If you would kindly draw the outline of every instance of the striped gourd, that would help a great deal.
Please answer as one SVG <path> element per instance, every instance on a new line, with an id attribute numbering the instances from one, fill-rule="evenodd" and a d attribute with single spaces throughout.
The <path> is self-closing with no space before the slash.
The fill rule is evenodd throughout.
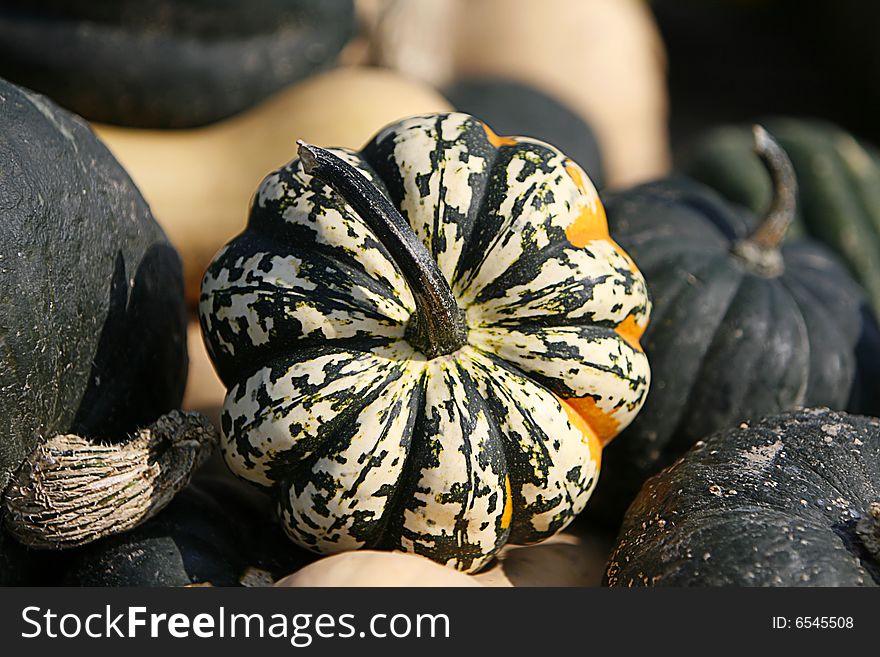
<path id="1" fill-rule="evenodd" d="M 559 531 L 583 508 L 596 483 L 602 446 L 631 421 L 645 400 L 650 368 L 638 343 L 650 311 L 644 280 L 627 255 L 608 236 L 604 210 L 585 172 L 553 147 L 533 139 L 500 137 L 466 113 L 417 116 L 386 127 L 360 152 L 300 145 L 300 157 L 267 177 L 256 192 L 247 229 L 219 253 L 203 279 L 199 312 L 209 352 L 228 390 L 222 416 L 223 454 L 234 473 L 275 492 L 286 531 L 296 543 L 323 554 L 368 547 L 416 552 L 461 570 L 475 571 L 507 542 L 534 543 Z"/>

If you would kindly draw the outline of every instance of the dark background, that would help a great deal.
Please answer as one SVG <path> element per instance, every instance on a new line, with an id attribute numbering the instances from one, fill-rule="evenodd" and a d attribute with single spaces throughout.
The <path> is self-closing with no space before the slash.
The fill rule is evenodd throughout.
<path id="1" fill-rule="evenodd" d="M 874 143 L 880 142 L 880 127 L 875 119 L 880 109 L 880 40 L 876 32 L 880 27 L 880 4 L 874 0 L 654 0 L 651 4 L 667 50 L 670 100 L 670 126 L 673 148 L 677 152 L 692 138 L 710 126 L 733 122 L 740 123 L 778 114 L 825 118 Z"/>

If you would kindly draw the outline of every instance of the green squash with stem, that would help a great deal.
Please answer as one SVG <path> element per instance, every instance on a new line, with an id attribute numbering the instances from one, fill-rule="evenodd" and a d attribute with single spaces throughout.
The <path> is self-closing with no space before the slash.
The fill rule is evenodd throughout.
<path id="1" fill-rule="evenodd" d="M 654 318 L 643 339 L 653 372 L 652 389 L 644 408 L 622 437 L 606 449 L 605 475 L 591 507 L 595 517 L 616 526 L 645 479 L 680 457 L 692 444 L 713 432 L 773 413 L 804 406 L 821 406 L 875 413 L 880 407 L 876 373 L 880 367 L 880 333 L 862 288 L 851 277 L 842 263 L 821 244 L 811 240 L 782 241 L 796 212 L 798 186 L 793 167 L 784 150 L 761 128 L 753 133 L 753 158 L 773 182 L 774 197 L 763 218 L 732 204 L 704 185 L 682 177 L 658 181 L 604 197 L 612 232 L 646 275 L 654 306 Z"/>
<path id="2" fill-rule="evenodd" d="M 822 121 L 791 118 L 768 119 L 767 125 L 791 159 L 799 184 L 797 220 L 791 232 L 809 236 L 822 242 L 843 259 L 853 275 L 867 291 L 875 313 L 880 312 L 880 155 L 872 145 L 860 141 L 839 127 Z M 745 126 L 724 126 L 711 131 L 697 139 L 683 159 L 683 170 L 695 179 L 708 185 L 733 202 L 761 213 L 769 205 L 772 195 L 771 182 L 765 171 L 751 154 L 749 129 Z"/>

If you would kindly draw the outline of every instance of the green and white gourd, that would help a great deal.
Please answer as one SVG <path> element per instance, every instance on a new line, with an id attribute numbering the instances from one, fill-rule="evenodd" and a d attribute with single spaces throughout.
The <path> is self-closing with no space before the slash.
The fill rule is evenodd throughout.
<path id="1" fill-rule="evenodd" d="M 533 139 L 499 137 L 470 115 L 454 113 L 413 117 L 385 128 L 360 152 L 300 145 L 300 157 L 267 177 L 256 193 L 247 229 L 219 253 L 203 279 L 200 314 L 208 350 L 228 390 L 222 416 L 222 451 L 234 473 L 275 492 L 286 532 L 297 543 L 316 552 L 331 553 L 367 547 L 415 552 L 463 571 L 479 570 L 506 542 L 535 543 L 561 530 L 584 506 L 596 483 L 602 445 L 630 422 L 644 402 L 650 369 L 638 342 L 651 311 L 643 278 L 627 255 L 608 237 L 604 210 L 585 172 L 553 147 Z"/>

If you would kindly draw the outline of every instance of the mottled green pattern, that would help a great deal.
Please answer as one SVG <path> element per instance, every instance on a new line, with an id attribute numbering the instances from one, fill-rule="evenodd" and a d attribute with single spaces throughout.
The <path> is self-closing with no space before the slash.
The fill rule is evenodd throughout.
<path id="1" fill-rule="evenodd" d="M 256 194 L 248 230 L 219 254 L 202 283 L 201 316 L 209 350 L 229 390 L 222 418 L 226 461 L 238 475 L 277 492 L 284 528 L 297 543 L 322 553 L 375 546 L 415 552 L 462 570 L 477 570 L 508 541 L 534 542 L 559 531 L 582 509 L 596 482 L 600 445 L 561 398 L 588 398 L 620 428 L 629 423 L 645 399 L 650 371 L 643 353 L 614 330 L 625 321 L 644 327 L 650 310 L 643 280 L 625 256 L 604 236 L 575 247 L 565 233 L 583 214 L 604 228 L 604 213 L 584 173 L 552 147 L 528 139 L 498 141 L 481 123 L 464 114 L 415 117 L 386 128 L 360 153 L 334 149 L 390 196 L 448 278 L 469 326 L 469 344 L 454 353 L 429 360 L 405 342 L 405 327 L 414 308 L 412 297 L 399 270 L 365 224 L 337 194 L 305 174 L 297 160 L 268 176 Z"/>

